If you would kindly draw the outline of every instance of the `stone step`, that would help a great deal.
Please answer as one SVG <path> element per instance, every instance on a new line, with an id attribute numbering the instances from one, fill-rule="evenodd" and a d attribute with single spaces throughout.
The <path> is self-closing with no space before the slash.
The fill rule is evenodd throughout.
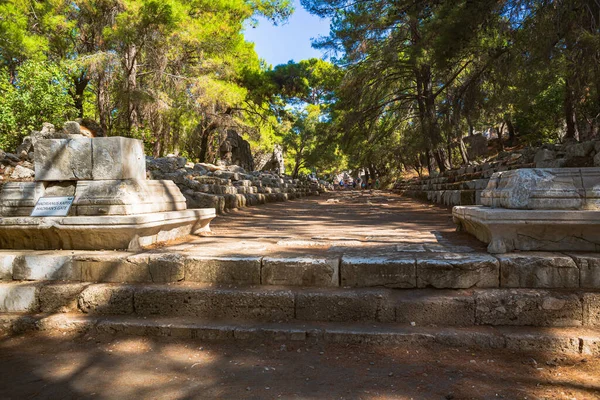
<path id="1" fill-rule="evenodd" d="M 426 327 L 405 325 L 345 323 L 308 323 L 304 322 L 264 323 L 259 324 L 235 321 L 224 322 L 200 321 L 196 318 L 176 318 L 154 317 L 143 318 L 128 316 L 96 316 L 76 314 L 28 315 L 14 314 L 0 314 L 0 333 L 7 334 L 22 333 L 28 331 L 39 331 L 65 335 L 104 334 L 119 336 L 157 336 L 179 338 L 188 338 L 206 341 L 216 340 L 273 342 L 294 341 L 353 344 L 395 345 L 408 344 L 418 346 L 440 344 L 454 348 L 461 347 L 471 350 L 482 349 L 505 349 L 522 352 L 531 351 L 542 351 L 550 353 L 577 354 L 600 356 L 600 329 L 578 328 L 485 327 L 455 328 Z"/>
<path id="2" fill-rule="evenodd" d="M 0 283 L 0 312 L 58 313 L 65 312 L 79 312 L 96 315 L 184 316 L 215 320 L 248 320 L 264 322 L 299 321 L 348 322 L 378 322 L 408 324 L 414 323 L 420 326 L 469 326 L 482 325 L 505 326 L 553 326 L 560 327 L 577 326 L 600 327 L 600 293 L 568 290 L 514 289 L 438 290 L 427 289 L 409 290 L 379 289 L 308 289 L 289 287 L 236 287 L 181 283 L 177 284 L 105 284 L 38 282 Z"/>
<path id="3" fill-rule="evenodd" d="M 210 250 L 200 247 L 189 250 L 168 249 L 142 252 L 94 251 L 0 251 L 0 281 L 23 280 L 60 280 L 86 282 L 113 282 L 146 283 L 190 282 L 243 285 L 273 285 L 315 287 L 368 287 L 460 289 L 488 287 L 523 288 L 567 288 L 600 289 L 600 253 L 586 253 L 519 252 L 492 256 L 486 253 L 476 253 L 470 247 L 419 241 L 414 243 L 390 243 L 386 254 L 366 247 L 347 251 L 342 255 L 327 252 L 315 253 L 310 249 L 298 254 L 284 253 L 265 256 L 258 255 L 211 255 Z"/>

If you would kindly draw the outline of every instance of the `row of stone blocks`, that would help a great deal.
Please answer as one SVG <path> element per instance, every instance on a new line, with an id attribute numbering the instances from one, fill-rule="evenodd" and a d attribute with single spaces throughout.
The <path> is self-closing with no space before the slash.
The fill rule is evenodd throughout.
<path id="1" fill-rule="evenodd" d="M 217 194 L 273 194 L 283 193 L 290 194 L 305 194 L 311 192 L 306 188 L 289 188 L 246 186 L 222 185 L 215 185 L 203 184 L 196 188 L 196 191 L 204 193 Z"/>
<path id="2" fill-rule="evenodd" d="M 531 167 L 531 164 L 520 164 L 508 167 L 506 166 L 498 166 L 482 171 L 467 173 L 463 175 L 457 174 L 451 177 L 442 176 L 438 177 L 422 179 L 414 179 L 409 181 L 401 182 L 395 185 L 394 190 L 396 193 L 421 200 L 448 206 L 463 205 L 474 205 L 481 204 L 481 193 L 487 187 L 489 180 L 495 171 L 496 172 Z"/>
<path id="3" fill-rule="evenodd" d="M 365 325 L 358 323 L 313 322 L 301 321 L 297 322 L 267 323 L 207 321 L 166 317 L 140 318 L 128 316 L 94 316 L 78 314 L 44 314 L 34 315 L 12 314 L 0 314 L 0 332 L 21 333 L 32 331 L 59 333 L 64 337 L 75 337 L 85 334 L 166 337 L 207 341 L 238 341 L 260 343 L 296 341 L 313 343 L 364 344 L 385 346 L 394 345 L 405 345 L 421 347 L 436 344 L 456 349 L 462 347 L 472 351 L 476 349 L 505 349 L 518 352 L 541 351 L 548 353 L 593 356 L 600 356 L 600 334 L 597 329 L 573 328 L 548 328 L 479 326 L 466 328 L 456 327 L 437 327 L 404 326 L 397 324 L 383 323 Z"/>
<path id="4" fill-rule="evenodd" d="M 495 172 L 499 172 L 517 169 L 528 168 L 534 168 L 536 164 L 530 163 L 520 163 L 518 164 L 506 165 L 498 164 L 490 165 L 485 169 L 480 169 L 479 166 L 470 166 L 449 171 L 437 176 L 422 178 L 413 178 L 409 180 L 399 182 L 400 186 L 410 187 L 416 189 L 426 190 L 456 189 L 465 189 L 468 187 L 460 187 L 466 182 L 475 182 L 482 179 L 487 181 Z"/>
<path id="5" fill-rule="evenodd" d="M 441 183 L 435 184 L 430 182 L 428 183 L 419 182 L 411 183 L 410 182 L 399 184 L 395 187 L 399 190 L 431 191 L 436 190 L 482 190 L 486 188 L 490 178 L 489 177 L 480 179 L 464 180 L 452 183 Z"/>
<path id="6" fill-rule="evenodd" d="M 401 291 L 390 289 L 318 289 L 279 287 L 264 288 L 250 287 L 242 288 L 193 284 L 154 285 L 28 282 L 0 284 L 0 313 L 84 313 L 90 315 L 129 315 L 141 317 L 157 316 L 166 317 L 191 317 L 208 320 L 231 320 L 265 322 L 303 321 L 322 322 L 373 322 L 406 324 L 422 326 L 503 326 L 600 327 L 600 293 L 570 290 L 514 289 L 483 289 L 442 291 L 430 289 Z"/>
<path id="7" fill-rule="evenodd" d="M 416 190 L 395 190 L 395 192 L 401 195 L 446 206 L 465 205 L 472 205 L 481 204 L 481 198 L 482 190 L 430 190 L 426 191 Z"/>
<path id="8" fill-rule="evenodd" d="M 301 286 L 306 287 L 368 287 L 457 289 L 480 288 L 535 288 L 600 289 L 600 255 L 593 253 L 574 253 L 570 254 L 525 252 L 496 255 L 477 253 L 419 253 L 390 257 L 366 257 L 344 256 L 340 257 L 246 256 L 219 257 L 192 252 L 167 253 L 149 252 L 144 253 L 71 251 L 65 252 L 37 252 L 3 251 L 0 255 L 0 280 L 11 281 L 59 280 L 89 282 L 165 283 L 176 282 L 187 282 L 212 284 Z"/>
<path id="9" fill-rule="evenodd" d="M 319 195 L 317 191 L 311 192 L 269 193 L 245 194 L 216 194 L 183 190 L 183 194 L 187 201 L 188 208 L 214 208 L 218 214 L 222 214 L 226 211 L 240 208 L 254 206 L 274 202 L 281 202 L 300 198 L 311 195 Z"/>

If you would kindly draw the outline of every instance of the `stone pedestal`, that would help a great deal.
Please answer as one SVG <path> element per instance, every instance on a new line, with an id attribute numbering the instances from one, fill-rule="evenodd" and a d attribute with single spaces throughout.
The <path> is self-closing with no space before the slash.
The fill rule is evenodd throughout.
<path id="1" fill-rule="evenodd" d="M 116 249 L 137 250 L 143 247 L 180 238 L 192 234 L 205 234 L 210 232 L 209 223 L 216 215 L 214 209 L 189 210 L 151 213 L 136 215 L 90 216 L 55 217 L 13 217 L 0 219 L 0 249 L 22 249 L 45 250 L 57 249 L 72 250 L 107 250 Z"/>
<path id="2" fill-rule="evenodd" d="M 600 168 L 565 168 L 563 169 L 522 169 L 497 173 L 493 175 L 486 189 L 482 194 L 482 206 L 457 206 L 453 208 L 453 218 L 458 227 L 472 234 L 482 241 L 489 244 L 488 249 L 489 253 L 503 253 L 515 250 L 531 251 L 536 250 L 559 251 L 600 251 Z"/>
<path id="3" fill-rule="evenodd" d="M 38 140 L 35 150 L 36 182 L 10 182 L 5 184 L 0 196 L 0 248 L 25 249 L 83 249 L 87 250 L 108 249 L 134 249 L 179 238 L 186 235 L 210 232 L 209 223 L 215 216 L 215 209 L 186 210 L 186 200 L 176 185 L 170 180 L 146 180 L 145 158 L 142 141 L 120 137 L 93 138 L 76 138 Z M 29 217 L 39 198 L 52 196 L 75 196 L 67 217 Z"/>

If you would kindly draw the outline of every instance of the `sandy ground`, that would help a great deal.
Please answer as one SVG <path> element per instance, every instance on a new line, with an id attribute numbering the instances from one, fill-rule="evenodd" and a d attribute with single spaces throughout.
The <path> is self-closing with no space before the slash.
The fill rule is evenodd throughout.
<path id="1" fill-rule="evenodd" d="M 505 351 L 478 351 L 437 347 L 390 347 L 334 345 L 309 345 L 299 342 L 261 344 L 252 342 L 221 343 L 167 338 L 85 336 L 76 338 L 55 337 L 32 335 L 0 339 L 0 398 L 7 399 L 242 399 L 551 399 L 600 399 L 600 360 L 596 358 L 555 356 L 542 354 L 516 354 Z"/>

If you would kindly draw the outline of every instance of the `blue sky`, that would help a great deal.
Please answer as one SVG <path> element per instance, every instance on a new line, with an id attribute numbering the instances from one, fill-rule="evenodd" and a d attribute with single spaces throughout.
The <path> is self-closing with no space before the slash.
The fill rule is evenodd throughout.
<path id="1" fill-rule="evenodd" d="M 248 27 L 245 32 L 246 41 L 255 42 L 255 49 L 258 55 L 272 65 L 284 64 L 291 60 L 297 61 L 314 57 L 322 59 L 322 52 L 311 47 L 311 38 L 328 35 L 329 29 L 329 21 L 310 14 L 301 7 L 299 0 L 294 0 L 295 11 L 286 24 L 274 26 L 267 20 L 260 18 L 258 27 L 254 28 Z"/>

